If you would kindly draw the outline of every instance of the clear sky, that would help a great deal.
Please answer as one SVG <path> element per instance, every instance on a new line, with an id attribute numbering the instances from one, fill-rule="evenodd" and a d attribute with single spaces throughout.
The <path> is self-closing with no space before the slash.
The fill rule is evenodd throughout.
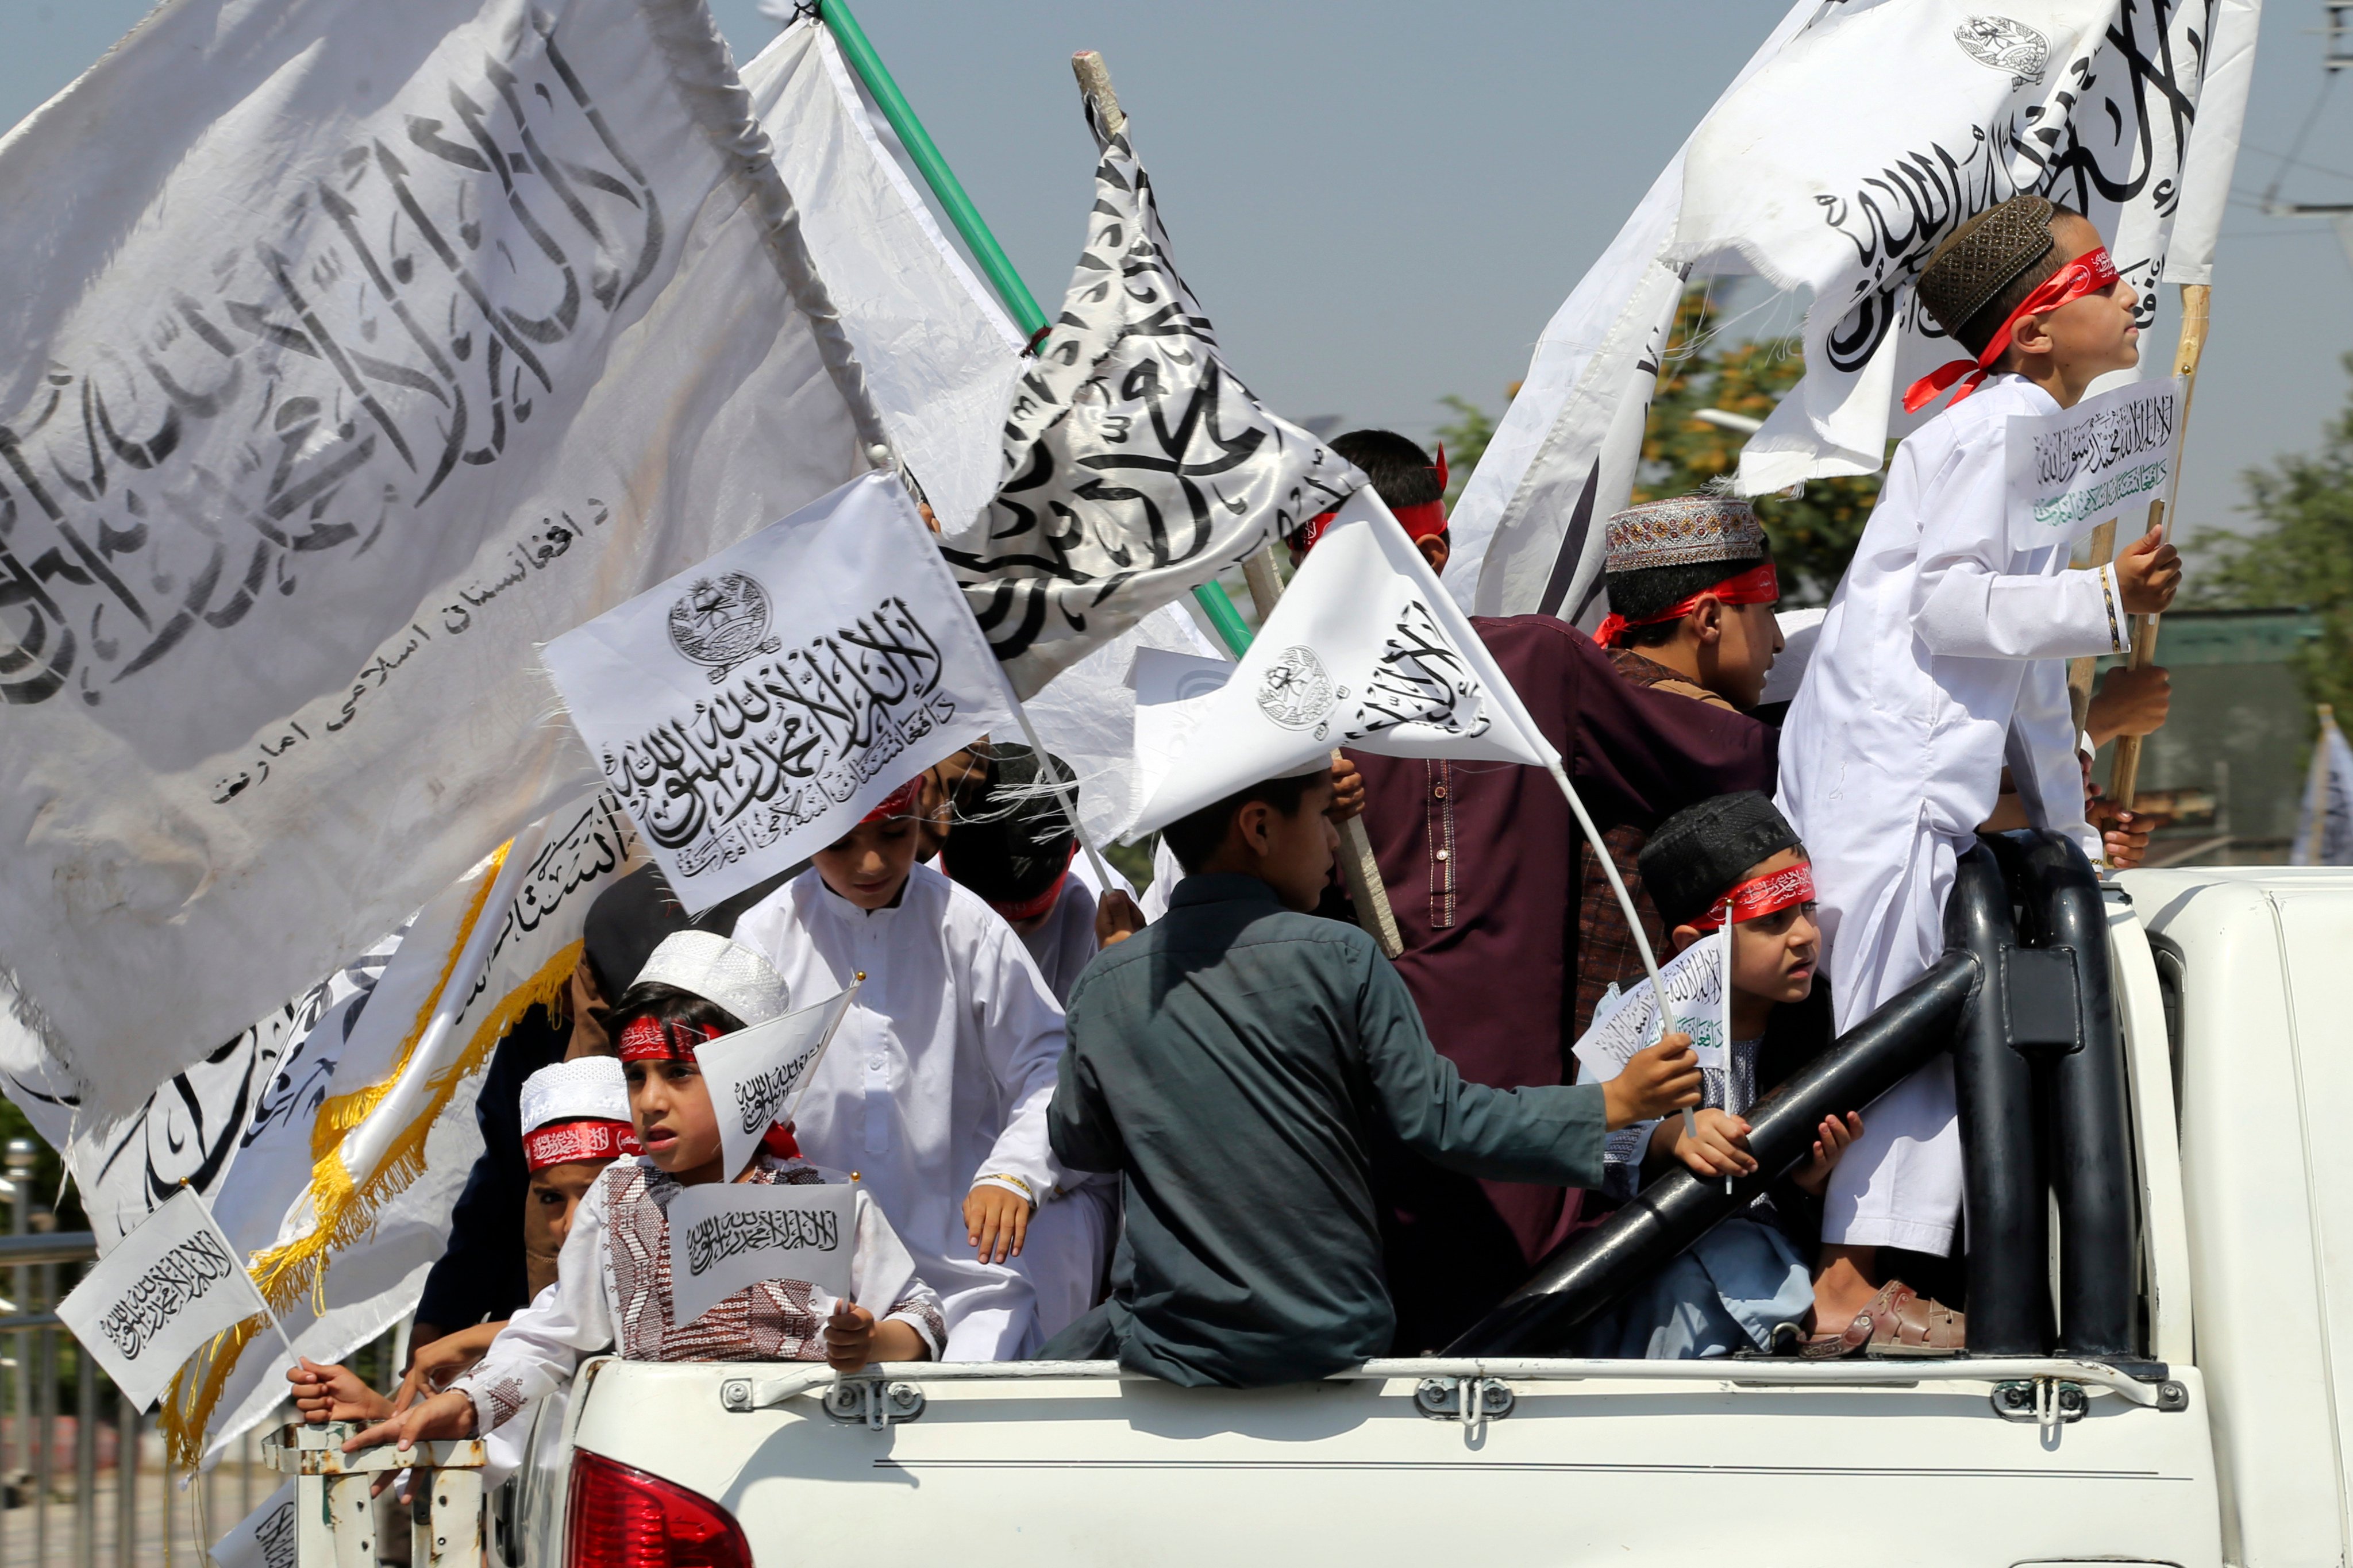
<path id="1" fill-rule="evenodd" d="M 1715 95 L 1784 10 L 1779 0 L 1473 0 L 1447 6 L 1350 0 L 853 0 L 865 27 L 1035 293 L 1052 309 L 1082 241 L 1092 158 L 1066 60 L 1079 47 L 1103 52 L 1159 194 L 1176 259 L 1219 328 L 1233 367 L 1282 413 L 1390 426 L 1419 437 L 1447 416 L 1437 399 L 1456 393 L 1498 412 L 1544 324 Z M 2199 391 L 2184 481 L 2183 521 L 2228 523 L 2245 466 L 2317 443 L 2319 426 L 2353 391 L 2340 360 L 2353 346 L 2353 262 L 2327 219 L 2267 217 L 2257 201 L 2277 176 L 2283 201 L 2353 202 L 2353 79 L 2324 98 L 2319 0 L 2270 0 L 2234 203 L 2218 257 L 2214 326 Z M 148 8 L 137 0 L 0 0 L 0 124 L 13 123 L 78 74 Z M 753 0 L 717 0 L 712 8 L 742 59 L 774 35 Z M 2168 320 L 2151 334 L 2151 350 L 2170 358 Z M 2299 163 L 2282 164 L 2306 121 Z"/>

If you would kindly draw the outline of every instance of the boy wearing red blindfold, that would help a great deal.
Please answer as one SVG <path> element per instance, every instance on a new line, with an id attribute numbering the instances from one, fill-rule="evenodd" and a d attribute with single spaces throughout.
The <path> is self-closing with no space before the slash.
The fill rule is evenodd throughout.
<path id="1" fill-rule="evenodd" d="M 1941 913 L 1959 855 L 1996 814 L 2006 770 L 2029 823 L 2073 836 L 2090 858 L 2136 861 L 2147 831 L 2125 819 L 2104 836 L 2088 823 L 2064 669 L 2069 658 L 2125 651 L 2129 615 L 2164 611 L 2179 583 L 2178 555 L 2154 531 L 2106 565 L 2071 571 L 2064 547 L 2014 548 L 2010 542 L 2006 428 L 2012 416 L 2045 416 L 2080 401 L 2096 377 L 2137 364 L 2136 292 L 2119 279 L 2097 233 L 2084 217 L 2034 195 L 2018 195 L 1961 226 L 1931 257 L 1919 279 L 1920 304 L 1966 355 L 1915 384 L 1905 402 L 1915 412 L 1953 388 L 1955 401 L 1901 444 L 1783 729 L 1779 802 L 1813 851 L 1829 975 L 1841 1028 L 1863 1018 L 1928 969 L 1942 948 Z M 1816 1310 L 1823 1325 L 1844 1324 L 1883 1300 L 1879 1248 L 1950 1254 L 1960 1211 L 1961 1162 L 1950 1059 L 1941 1058 L 1889 1093 L 1829 1184 Z"/>

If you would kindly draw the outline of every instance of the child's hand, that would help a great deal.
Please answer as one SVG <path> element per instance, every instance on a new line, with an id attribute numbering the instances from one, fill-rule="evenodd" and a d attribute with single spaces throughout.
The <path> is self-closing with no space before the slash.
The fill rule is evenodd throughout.
<path id="1" fill-rule="evenodd" d="M 2171 544 L 2164 542 L 2161 531 L 2153 529 L 2117 555 L 2115 567 L 2124 610 L 2134 615 L 2160 615 L 2169 606 L 2180 584 L 2181 569 L 2179 552 Z"/>
<path id="2" fill-rule="evenodd" d="M 1614 1130 L 1662 1116 L 1686 1106 L 1697 1105 L 1702 1094 L 1702 1073 L 1688 1034 L 1672 1033 L 1630 1058 L 1621 1072 L 1603 1085 L 1607 1127 Z"/>
<path id="3" fill-rule="evenodd" d="M 436 1339 L 413 1350 L 410 1364 L 390 1406 L 390 1413 L 404 1411 L 421 1399 L 438 1392 L 480 1360 L 503 1322 L 478 1324 Z"/>
<path id="4" fill-rule="evenodd" d="M 1028 1200 L 1002 1186 L 991 1184 L 973 1186 L 963 1208 L 968 1229 L 968 1244 L 973 1246 L 980 1262 L 1001 1263 L 1020 1254 L 1026 1236 L 1026 1228 L 1034 1206 Z"/>
<path id="5" fill-rule="evenodd" d="M 1686 1138 L 1677 1127 L 1674 1135 L 1673 1155 L 1695 1174 L 1703 1178 L 1748 1175 L 1757 1169 L 1757 1161 L 1747 1152 L 1746 1142 L 1751 1124 L 1742 1119 L 1714 1108 L 1697 1110 L 1694 1119 L 1697 1138 Z"/>
<path id="6" fill-rule="evenodd" d="M 2147 813 L 2119 811 L 2114 802 L 2100 798 L 2087 805 L 2087 816 L 2093 826 L 2101 831 L 2105 857 L 2110 868 L 2122 871 L 2138 866 L 2145 858 L 2155 819 Z"/>
<path id="7" fill-rule="evenodd" d="M 1829 1175 L 1846 1149 L 1860 1136 L 1863 1127 L 1858 1113 L 1849 1112 L 1842 1121 L 1837 1115 L 1827 1116 L 1820 1125 L 1810 1158 L 1790 1174 L 1792 1182 L 1803 1191 L 1815 1197 L 1822 1196 Z"/>
<path id="8" fill-rule="evenodd" d="M 1112 945 L 1144 929 L 1146 922 L 1135 902 L 1124 890 L 1107 889 L 1098 902 L 1094 919 L 1094 931 L 1099 949 Z"/>
<path id="9" fill-rule="evenodd" d="M 329 1421 L 379 1420 L 391 1414 L 394 1406 L 344 1366 L 322 1364 L 302 1357 L 298 1365 L 287 1371 L 294 1403 L 303 1421 L 322 1425 Z"/>
<path id="10" fill-rule="evenodd" d="M 1331 776 L 1334 791 L 1332 803 L 1326 809 L 1326 816 L 1335 824 L 1343 823 L 1362 814 L 1366 801 L 1366 785 L 1355 762 L 1344 755 L 1335 756 L 1332 764 Z"/>
<path id="11" fill-rule="evenodd" d="M 838 1373 L 855 1373 L 872 1361 L 877 1322 L 871 1311 L 848 1300 L 838 1300 L 824 1328 L 828 1364 Z"/>

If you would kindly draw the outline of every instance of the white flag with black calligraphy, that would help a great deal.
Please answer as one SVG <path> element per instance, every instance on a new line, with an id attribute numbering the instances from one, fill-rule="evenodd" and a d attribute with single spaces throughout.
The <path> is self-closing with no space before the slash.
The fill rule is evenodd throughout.
<path id="1" fill-rule="evenodd" d="M 858 1239 L 857 1185 L 848 1183 L 729 1183 L 688 1186 L 672 1196 L 668 1205 L 673 1321 L 684 1325 L 725 1299 L 763 1280 L 802 1281 L 827 1298 L 852 1299 Z"/>
<path id="2" fill-rule="evenodd" d="M 1763 494 L 1817 476 L 1874 473 L 1883 466 L 1893 411 L 1906 385 L 1960 352 L 1919 306 L 1913 286 L 1934 248 L 1968 218 L 2019 192 L 2035 192 L 2086 215 L 2105 237 L 2122 277 L 2139 293 L 2142 325 L 2152 321 L 2221 0 L 2011 0 L 1998 13 L 1971 14 L 1936 0 L 1879 0 L 1878 5 L 1827 6 L 1711 112 L 1688 143 L 1678 230 L 1667 259 L 1704 271 L 1726 258 L 1812 300 L 1802 330 L 1806 374 L 1746 446 L 1737 477 L 1744 493 Z M 2164 370 L 2145 347 L 2143 374 Z M 2215 127 L 2235 147 L 2237 125 Z"/>
<path id="3" fill-rule="evenodd" d="M 296 1480 L 290 1477 L 210 1548 L 213 1568 L 297 1568 Z"/>
<path id="4" fill-rule="evenodd" d="M 698 1046 L 694 1054 L 720 1125 L 723 1167 L 731 1180 L 746 1169 L 770 1126 L 786 1122 L 860 987 L 855 983 L 834 997 Z"/>
<path id="5" fill-rule="evenodd" d="M 218 0 L 163 6 L 0 148 L 0 973 L 97 1115 L 133 1111 L 156 1086 L 389 930 L 522 826 L 596 784 L 595 767 L 565 726 L 548 724 L 534 647 L 864 472 L 886 435 L 793 216 L 824 191 L 786 192 L 702 0 Z"/>
<path id="6" fill-rule="evenodd" d="M 93 1267 L 57 1306 L 58 1317 L 126 1395 L 142 1411 L 155 1403 L 191 1356 L 214 1337 L 269 1309 L 248 1273 L 243 1257 L 230 1247 L 200 1195 L 183 1188 Z"/>
<path id="7" fill-rule="evenodd" d="M 996 664 L 903 488 L 893 476 L 870 473 L 549 644 L 541 655 L 574 721 L 685 909 L 696 913 L 799 862 L 849 831 L 867 811 L 920 772 L 1011 719 Z"/>
<path id="8" fill-rule="evenodd" d="M 1454 758 L 1544 766 L 1556 757 L 1492 656 L 1369 485 L 1350 498 L 1293 578 L 1241 661 L 1203 695 L 1186 697 L 1220 674 L 1208 660 L 1187 661 L 1180 670 L 1161 655 L 1180 713 L 1152 711 L 1139 670 L 1138 730 L 1180 739 L 1145 808 L 1125 831 L 1128 837 L 1158 828 L 1257 781 L 1295 773 L 1342 745 L 1382 755 Z"/>
<path id="9" fill-rule="evenodd" d="M 206 1197 L 234 1252 L 251 1257 L 255 1274 L 300 1352 L 323 1363 L 339 1361 L 410 1310 L 448 1237 L 451 1208 L 483 1146 L 473 1114 L 475 1094 L 495 1046 L 533 1007 L 558 998 L 578 960 L 586 910 L 605 889 L 645 862 L 638 841 L 617 805 L 600 790 L 549 816 L 488 857 L 368 952 L 158 1089 L 132 1113 L 112 1120 L 89 1114 L 62 1083 L 67 1074 L 27 1031 L 0 1018 L 0 1089 L 65 1155 L 104 1256 L 185 1185 Z M 283 1384 L 242 1329 L 208 1352 L 164 1405 L 163 1423 L 182 1461 L 212 1454 L 283 1402 Z"/>
<path id="10" fill-rule="evenodd" d="M 1226 366 L 1211 324 L 1174 267 L 1149 181 L 1123 130 L 1108 136 L 1089 109 L 1102 153 L 1088 242 L 1060 310 L 1031 370 L 1018 387 L 1005 428 L 1003 480 L 993 503 L 976 520 L 944 519 L 943 548 L 1020 698 L 1158 607 L 1303 524 L 1366 481 L 1314 436 L 1270 412 Z"/>

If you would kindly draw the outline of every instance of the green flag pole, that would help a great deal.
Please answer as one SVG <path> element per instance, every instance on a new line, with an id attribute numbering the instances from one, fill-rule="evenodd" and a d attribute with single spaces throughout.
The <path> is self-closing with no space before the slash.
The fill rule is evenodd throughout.
<path id="1" fill-rule="evenodd" d="M 849 62 L 898 137 L 1033 352 L 1050 330 L 1050 323 L 869 40 L 845 0 L 821 0 L 818 11 Z M 1194 595 L 1222 640 L 1238 658 L 1249 646 L 1252 636 L 1224 588 L 1214 582 L 1196 586 Z"/>

